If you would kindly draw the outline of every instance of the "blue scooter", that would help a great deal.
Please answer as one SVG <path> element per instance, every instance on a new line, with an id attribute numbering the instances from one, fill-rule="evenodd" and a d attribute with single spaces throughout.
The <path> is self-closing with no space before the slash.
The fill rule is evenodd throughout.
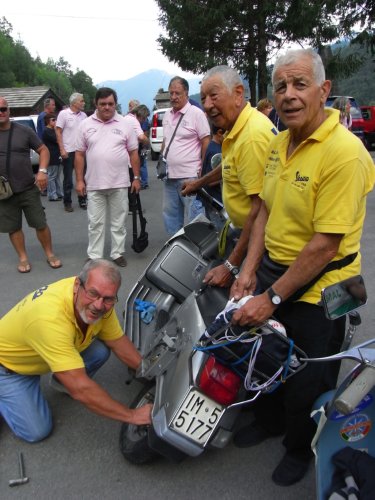
<path id="1" fill-rule="evenodd" d="M 362 276 L 357 276 L 331 286 L 322 291 L 322 301 L 328 318 L 335 319 L 345 314 L 349 315 L 349 325 L 342 352 L 335 355 L 323 358 L 305 359 L 309 362 L 329 362 L 347 359 L 353 360 L 357 362 L 356 366 L 347 374 L 336 390 L 330 391 L 320 396 L 315 403 L 312 415 L 318 426 L 317 431 L 312 443 L 312 448 L 315 454 L 317 500 L 327 499 L 332 492 L 332 481 L 335 471 L 337 478 L 338 471 L 332 460 L 341 451 L 340 456 L 344 457 L 343 449 L 350 447 L 344 451 L 346 457 L 351 458 L 351 449 L 363 451 L 375 458 L 375 432 L 372 425 L 375 420 L 375 338 L 354 347 L 349 348 L 353 336 L 357 327 L 361 322 L 357 309 L 366 304 L 367 300 L 366 292 Z"/>

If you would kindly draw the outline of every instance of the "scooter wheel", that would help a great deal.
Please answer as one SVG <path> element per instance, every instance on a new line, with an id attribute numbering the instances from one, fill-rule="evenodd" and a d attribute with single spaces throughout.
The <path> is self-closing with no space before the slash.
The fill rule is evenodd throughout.
<path id="1" fill-rule="evenodd" d="M 148 444 L 148 426 L 139 426 L 132 424 L 124 423 L 121 428 L 120 435 L 120 449 L 125 459 L 131 463 L 137 465 L 147 464 L 150 463 L 160 456 L 157 452 L 151 449 Z M 137 408 L 149 403 L 153 403 L 155 391 L 155 383 L 152 386 L 148 385 L 142 388 L 130 406 L 130 408 Z"/>

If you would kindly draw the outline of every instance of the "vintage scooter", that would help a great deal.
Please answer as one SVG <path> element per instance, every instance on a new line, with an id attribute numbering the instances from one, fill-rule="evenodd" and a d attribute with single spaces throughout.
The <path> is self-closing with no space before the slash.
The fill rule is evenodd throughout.
<path id="1" fill-rule="evenodd" d="M 375 437 L 374 433 L 375 411 L 375 338 L 351 348 L 349 347 L 356 328 L 361 322 L 357 309 L 366 304 L 367 296 L 362 276 L 356 276 L 326 288 L 322 293 L 322 299 L 328 319 L 335 319 L 347 313 L 350 323 L 342 352 L 330 357 L 305 360 L 309 362 L 332 362 L 346 359 L 355 361 L 356 365 L 345 377 L 337 389 L 323 394 L 315 403 L 312 415 L 319 427 L 311 445 L 315 454 L 317 499 L 322 500 L 327 498 L 332 489 L 332 480 L 334 472 L 339 475 L 338 468 L 334 466 L 333 458 L 346 447 L 345 454 L 340 455 L 340 465 L 343 466 L 344 457 L 353 460 L 350 449 L 364 451 L 375 458 Z M 373 472 L 375 465 L 371 465 Z"/>
<path id="2" fill-rule="evenodd" d="M 218 263 L 219 234 L 215 226 L 204 215 L 200 215 L 169 239 L 141 276 L 128 297 L 125 309 L 124 330 L 143 356 L 142 366 L 137 371 L 136 378 L 144 382 L 144 386 L 137 396 L 132 406 L 139 407 L 150 401 L 153 405 L 152 424 L 148 426 L 122 425 L 119 445 L 124 456 L 130 462 L 139 464 L 148 462 L 160 454 L 177 462 L 188 456 L 198 456 L 208 447 L 224 448 L 231 438 L 236 418 L 242 406 L 253 401 L 264 391 L 273 389 L 282 380 L 296 374 L 305 365 L 300 360 L 304 355 L 286 336 L 282 325 L 272 320 L 260 328 L 237 331 L 227 324 L 211 336 L 201 336 L 228 303 L 228 290 L 203 285 L 202 280 L 209 269 Z M 215 201 L 207 195 L 205 200 L 215 207 Z M 216 205 L 217 213 L 225 219 L 221 207 Z"/>

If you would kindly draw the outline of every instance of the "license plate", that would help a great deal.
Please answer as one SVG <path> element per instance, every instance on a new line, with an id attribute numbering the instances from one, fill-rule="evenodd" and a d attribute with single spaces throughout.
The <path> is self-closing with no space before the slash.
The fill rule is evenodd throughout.
<path id="1" fill-rule="evenodd" d="M 195 442 L 203 445 L 206 443 L 219 420 L 223 410 L 223 407 L 194 389 L 191 389 L 182 404 L 177 413 L 172 420 L 170 426 L 179 433 L 189 438 Z"/>

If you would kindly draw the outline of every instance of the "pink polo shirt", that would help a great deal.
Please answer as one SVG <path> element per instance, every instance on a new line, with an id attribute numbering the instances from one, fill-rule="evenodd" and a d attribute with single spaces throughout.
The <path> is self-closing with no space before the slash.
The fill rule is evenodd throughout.
<path id="1" fill-rule="evenodd" d="M 86 187 L 87 191 L 115 188 L 122 188 L 130 186 L 129 172 L 129 156 L 128 151 L 138 150 L 138 139 L 133 129 L 129 124 L 120 114 L 116 113 L 111 120 L 104 122 L 98 118 L 96 112 L 82 122 L 79 127 L 76 144 L 76 150 L 86 152 L 87 168 L 85 177 Z"/>
<path id="2" fill-rule="evenodd" d="M 136 117 L 136 116 L 131 113 L 128 113 L 123 117 L 125 121 L 129 123 L 134 130 L 137 136 L 137 138 L 142 135 L 144 134 L 144 132 L 141 127 L 140 123 Z"/>
<path id="3" fill-rule="evenodd" d="M 201 140 L 210 135 L 210 128 L 206 116 L 202 110 L 188 102 L 182 109 L 176 112 L 171 109 L 166 111 L 163 120 L 163 129 L 165 144 L 164 152 L 165 152 L 181 115 L 184 115 L 178 127 L 177 131 L 167 155 L 168 175 L 171 178 L 179 178 L 196 177 L 199 173 L 202 166 L 201 151 Z"/>
<path id="4" fill-rule="evenodd" d="M 62 137 L 64 148 L 68 153 L 75 151 L 75 143 L 79 125 L 87 116 L 84 112 L 80 111 L 75 113 L 69 108 L 66 109 L 59 112 L 57 119 L 56 126 L 62 129 Z"/>

